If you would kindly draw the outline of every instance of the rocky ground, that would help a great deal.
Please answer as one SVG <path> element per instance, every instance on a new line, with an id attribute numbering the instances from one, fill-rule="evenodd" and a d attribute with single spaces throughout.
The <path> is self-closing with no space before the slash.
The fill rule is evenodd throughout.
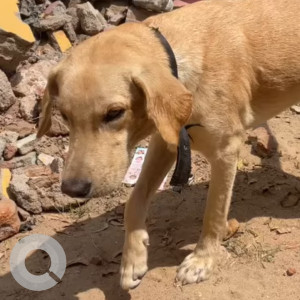
<path id="1" fill-rule="evenodd" d="M 128 293 L 119 288 L 119 267 L 124 236 L 123 219 L 124 204 L 132 188 L 124 187 L 108 196 L 89 200 L 85 202 L 62 195 L 60 191 L 60 176 L 64 160 L 68 151 L 68 131 L 57 111 L 53 112 L 53 125 L 48 135 L 37 141 L 35 136 L 39 115 L 39 105 L 49 71 L 68 51 L 65 47 L 65 39 L 59 40 L 62 32 L 72 46 L 91 36 L 127 21 L 141 20 L 160 11 L 170 10 L 193 1 L 158 1 L 134 0 L 100 1 L 68 0 L 64 1 L 22 0 L 19 7 L 22 18 L 30 27 L 34 34 L 36 42 L 29 43 L 11 32 L 7 33 L 0 28 L 0 40 L 8 36 L 15 41 L 7 49 L 7 44 L 0 44 L 0 52 L 11 58 L 10 64 L 0 55 L 0 210 L 0 299 L 116 299 L 281 299 L 300 300 L 299 274 L 300 270 L 300 154 L 299 150 L 300 106 L 295 106 L 273 119 L 268 124 L 247 133 L 240 157 L 230 213 L 230 217 L 239 220 L 239 230 L 230 240 L 224 241 L 218 264 L 211 279 L 203 283 L 186 286 L 177 286 L 174 282 L 176 267 L 193 248 L 199 236 L 210 175 L 209 166 L 204 158 L 198 154 L 193 153 L 193 166 L 194 184 L 184 189 L 181 194 L 173 191 L 168 184 L 165 190 L 157 193 L 152 205 L 148 220 L 150 238 L 149 271 L 138 288 Z M 46 292 L 31 292 L 18 285 L 10 275 L 9 258 L 12 249 L 18 240 L 33 233 L 40 233 L 52 236 L 61 243 L 66 253 L 68 266 L 61 283 Z M 31 273 L 41 274 L 48 270 L 50 260 L 45 253 L 37 252 L 28 257 L 26 264 Z M 20 48 L 28 51 L 18 55 Z M 152 10 L 144 10 L 141 6 Z"/>
<path id="2" fill-rule="evenodd" d="M 223 243 L 223 253 L 220 253 L 219 262 L 211 278 L 206 282 L 181 287 L 173 283 L 177 266 L 195 245 L 200 232 L 210 173 L 209 167 L 205 159 L 197 154 L 193 154 L 193 164 L 194 184 L 184 189 L 181 194 L 172 191 L 168 185 L 164 191 L 157 193 L 151 207 L 148 222 L 150 237 L 149 271 L 138 288 L 128 293 L 122 291 L 119 287 L 119 267 L 124 236 L 123 221 L 124 204 L 132 188 L 124 187 L 114 194 L 106 197 L 93 199 L 82 205 L 67 212 L 45 213 L 28 216 L 31 225 L 12 237 L 0 243 L 0 299 L 84 299 L 221 299 L 273 299 L 280 300 L 284 299 L 299 300 L 300 290 L 299 282 L 300 258 L 300 212 L 299 201 L 300 181 L 299 154 L 300 139 L 298 129 L 300 125 L 300 116 L 289 110 L 270 121 L 267 127 L 272 139 L 272 155 L 263 146 L 263 130 L 259 128 L 260 141 L 252 144 L 246 142 L 242 149 L 230 212 L 230 218 L 236 218 L 240 224 L 238 232 L 230 239 Z M 33 233 L 41 233 L 50 235 L 60 242 L 66 253 L 68 266 L 61 283 L 46 292 L 32 292 L 20 287 L 10 275 L 8 261 L 10 252 L 17 240 Z M 36 274 L 42 274 L 48 267 L 49 261 L 46 255 L 37 253 L 28 258 L 26 263 L 29 269 Z M 271 157 L 260 158 L 256 153 L 262 149 Z M 254 132 L 250 132 L 248 140 L 253 141 Z"/>

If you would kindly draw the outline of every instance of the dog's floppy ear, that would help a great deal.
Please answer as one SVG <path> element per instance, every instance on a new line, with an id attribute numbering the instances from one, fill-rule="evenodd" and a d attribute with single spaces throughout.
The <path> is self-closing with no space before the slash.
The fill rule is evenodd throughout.
<path id="1" fill-rule="evenodd" d="M 149 118 L 153 120 L 163 139 L 168 143 L 174 145 L 178 146 L 179 135 L 180 129 L 188 120 L 191 114 L 192 108 L 192 95 L 177 78 L 174 77 L 169 69 L 164 69 L 157 65 L 155 66 L 150 66 L 147 71 L 143 71 L 139 74 L 133 77 L 133 81 L 143 92 L 146 98 L 146 105 Z"/>
<path id="2" fill-rule="evenodd" d="M 58 87 L 56 78 L 56 74 L 53 70 L 48 77 L 48 81 L 41 103 L 41 111 L 39 121 L 39 125 L 37 135 L 38 138 L 42 137 L 49 130 L 51 126 L 51 116 L 54 98 L 57 97 L 58 93 Z"/>

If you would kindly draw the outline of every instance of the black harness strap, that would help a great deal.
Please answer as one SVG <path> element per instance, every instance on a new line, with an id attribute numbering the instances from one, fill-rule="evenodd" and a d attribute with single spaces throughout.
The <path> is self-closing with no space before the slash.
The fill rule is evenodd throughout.
<path id="1" fill-rule="evenodd" d="M 183 186 L 188 183 L 189 178 L 191 174 L 191 158 L 190 139 L 193 140 L 190 136 L 187 131 L 190 128 L 194 126 L 202 126 L 199 124 L 189 124 L 181 128 L 179 136 L 179 144 L 177 150 L 177 157 L 176 166 L 170 182 L 171 185 L 176 186 Z M 157 38 L 159 39 L 167 54 L 168 55 L 169 63 L 173 76 L 178 79 L 178 71 L 176 59 L 173 51 L 170 45 L 166 39 L 159 30 L 158 28 L 151 28 L 154 32 Z"/>

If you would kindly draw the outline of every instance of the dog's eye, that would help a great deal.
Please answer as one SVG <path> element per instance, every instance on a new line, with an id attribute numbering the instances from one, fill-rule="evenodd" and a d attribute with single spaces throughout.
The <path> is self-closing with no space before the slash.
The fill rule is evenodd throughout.
<path id="1" fill-rule="evenodd" d="M 115 110 L 110 110 L 106 115 L 104 119 L 105 122 L 107 123 L 113 121 L 114 121 L 120 118 L 124 115 L 125 111 L 125 109 L 113 109 Z"/>

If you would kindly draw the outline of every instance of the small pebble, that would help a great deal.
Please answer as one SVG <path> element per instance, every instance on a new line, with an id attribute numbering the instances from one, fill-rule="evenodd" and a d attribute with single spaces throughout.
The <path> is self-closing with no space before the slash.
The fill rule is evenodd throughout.
<path id="1" fill-rule="evenodd" d="M 288 268 L 286 272 L 288 276 L 292 276 L 296 273 L 296 269 L 291 267 L 292 268 Z"/>

